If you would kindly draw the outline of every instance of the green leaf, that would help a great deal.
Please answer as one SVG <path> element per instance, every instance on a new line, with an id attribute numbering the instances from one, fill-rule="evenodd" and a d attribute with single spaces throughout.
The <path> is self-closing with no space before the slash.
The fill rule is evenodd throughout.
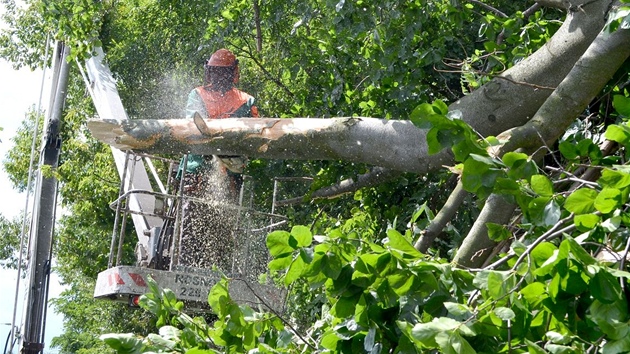
<path id="1" fill-rule="evenodd" d="M 545 335 L 552 343 L 557 344 L 566 344 L 570 343 L 571 339 L 570 336 L 563 335 L 557 332 L 553 331 L 547 331 Z"/>
<path id="2" fill-rule="evenodd" d="M 419 128 L 423 129 L 427 129 L 431 128 L 431 123 L 428 117 L 435 115 L 435 112 L 432 105 L 428 103 L 422 103 L 413 110 L 409 118 L 412 122 L 415 125 Z"/>
<path id="3" fill-rule="evenodd" d="M 227 279 L 223 279 L 212 287 L 208 296 L 208 302 L 212 309 L 215 314 L 221 318 L 225 317 L 228 313 L 229 307 L 231 301 L 227 285 Z"/>
<path id="4" fill-rule="evenodd" d="M 619 143 L 624 146 L 630 144 L 630 128 L 625 124 L 620 124 L 618 125 L 609 125 L 606 130 L 605 135 L 606 139 L 614 141 Z"/>
<path id="5" fill-rule="evenodd" d="M 147 339 L 151 342 L 153 346 L 155 346 L 161 349 L 161 350 L 170 351 L 174 349 L 178 342 L 164 338 L 162 336 L 152 333 L 151 333 L 147 335 Z"/>
<path id="6" fill-rule="evenodd" d="M 289 285 L 299 278 L 305 271 L 307 269 L 307 265 L 304 260 L 302 256 L 296 256 L 288 269 L 284 279 L 284 284 Z"/>
<path id="7" fill-rule="evenodd" d="M 430 348 L 437 347 L 436 336 L 440 333 L 445 333 L 453 331 L 465 325 L 458 321 L 447 317 L 440 317 L 438 318 L 434 318 L 431 322 L 425 323 L 419 323 L 415 325 L 411 331 L 412 338 Z"/>
<path id="8" fill-rule="evenodd" d="M 629 329 L 621 324 L 623 323 L 627 325 L 627 316 L 628 306 L 626 300 L 622 299 L 609 304 L 605 304 L 598 300 L 593 301 L 588 310 L 590 319 L 596 323 L 606 335 L 613 339 L 618 339 L 628 335 Z"/>
<path id="9" fill-rule="evenodd" d="M 273 271 L 278 271 L 286 269 L 291 264 L 292 260 L 291 254 L 289 254 L 285 256 L 280 258 L 276 258 L 270 261 L 268 265 L 268 268 Z"/>
<path id="10" fill-rule="evenodd" d="M 451 334 L 443 332 L 436 335 L 436 341 L 438 344 L 442 353 L 449 354 L 475 354 L 476 352 L 466 339 L 463 338 L 460 334 L 456 333 Z"/>
<path id="11" fill-rule="evenodd" d="M 483 270 L 481 271 L 476 273 L 474 278 L 473 280 L 473 284 L 476 288 L 486 290 L 488 289 L 488 278 L 490 271 L 491 270 Z"/>
<path id="12" fill-rule="evenodd" d="M 546 262 L 547 260 L 551 258 L 555 251 L 557 251 L 557 247 L 553 243 L 549 242 L 542 242 L 534 248 L 531 252 L 531 256 L 535 266 L 540 266 Z"/>
<path id="13" fill-rule="evenodd" d="M 511 232 L 503 225 L 501 225 L 493 223 L 486 223 L 486 226 L 488 230 L 488 237 L 492 240 L 496 242 L 499 242 L 508 239 L 512 236 Z"/>
<path id="14" fill-rule="evenodd" d="M 521 164 L 528 161 L 529 160 L 529 156 L 527 154 L 514 152 L 507 152 L 502 158 L 503 163 L 509 168 L 513 168 L 517 167 Z"/>
<path id="15" fill-rule="evenodd" d="M 630 117 L 630 97 L 626 97 L 622 95 L 614 95 L 612 104 L 616 111 L 621 115 L 626 117 Z"/>
<path id="16" fill-rule="evenodd" d="M 544 212 L 546 205 L 551 201 L 551 197 L 537 197 L 530 200 L 527 206 L 524 210 L 527 217 L 527 221 L 534 224 L 538 225 L 542 225 L 544 217 L 545 217 Z"/>
<path id="17" fill-rule="evenodd" d="M 100 336 L 100 339 L 104 341 L 108 345 L 119 353 L 122 354 L 133 354 L 140 353 L 143 346 L 142 340 L 138 338 L 133 334 L 129 333 L 125 334 L 109 333 L 111 334 L 105 334 Z"/>
<path id="18" fill-rule="evenodd" d="M 387 234 L 388 240 L 384 243 L 392 248 L 410 256 L 417 258 L 422 258 L 423 254 L 414 248 L 413 246 L 401 233 L 394 229 L 388 229 Z"/>
<path id="19" fill-rule="evenodd" d="M 427 133 L 426 138 L 428 147 L 428 151 L 429 155 L 432 155 L 437 153 L 444 149 L 445 147 L 440 140 L 439 135 L 438 137 L 439 131 L 439 130 L 435 128 L 433 128 Z"/>
<path id="20" fill-rule="evenodd" d="M 597 262 L 589 253 L 584 250 L 581 245 L 570 236 L 566 235 L 559 248 L 563 248 L 564 245 L 568 245 L 572 255 L 576 259 L 580 261 L 583 265 L 587 265 L 596 264 Z"/>
<path id="21" fill-rule="evenodd" d="M 206 349 L 192 348 L 193 349 L 189 349 L 184 353 L 189 354 L 216 354 L 220 352 L 218 352 L 210 349 Z"/>
<path id="22" fill-rule="evenodd" d="M 552 182 L 544 175 L 535 175 L 531 177 L 530 183 L 534 192 L 541 196 L 551 197 L 554 194 Z"/>
<path id="23" fill-rule="evenodd" d="M 535 343 L 527 339 L 524 339 L 525 344 L 526 343 L 528 350 L 530 354 L 547 354 L 547 352 L 542 348 Z"/>
<path id="24" fill-rule="evenodd" d="M 559 150 L 564 157 L 569 160 L 571 160 L 576 159 L 579 155 L 579 151 L 576 146 L 572 141 L 568 141 L 566 140 L 559 143 Z"/>
<path id="25" fill-rule="evenodd" d="M 311 245 L 313 237 L 311 232 L 309 228 L 301 225 L 293 226 L 291 230 L 291 236 L 297 240 L 297 247 L 294 248 L 303 247 L 307 247 Z"/>
<path id="26" fill-rule="evenodd" d="M 443 115 L 447 115 L 449 111 L 448 106 L 443 101 L 439 100 L 435 100 L 432 105 L 432 107 L 435 113 L 438 114 Z"/>
<path id="27" fill-rule="evenodd" d="M 600 269 L 593 277 L 589 283 L 589 288 L 593 297 L 605 304 L 609 304 L 623 299 L 622 289 L 618 280 L 618 279 L 604 269 Z"/>
<path id="28" fill-rule="evenodd" d="M 602 176 L 596 181 L 603 187 L 605 187 L 621 189 L 630 186 L 630 174 L 626 172 L 614 170 L 608 168 L 602 169 Z"/>
<path id="29" fill-rule="evenodd" d="M 539 282 L 533 282 L 524 287 L 520 292 L 528 303 L 535 305 L 541 301 L 546 297 L 546 288 L 544 284 Z"/>
<path id="30" fill-rule="evenodd" d="M 414 283 L 415 277 L 408 274 L 403 273 L 399 273 L 387 277 L 388 282 L 397 295 L 402 296 L 406 295 L 411 289 Z"/>
<path id="31" fill-rule="evenodd" d="M 321 343 L 320 341 L 321 346 L 334 352 L 335 352 L 336 348 L 337 348 L 337 344 L 340 340 L 339 336 L 332 330 L 330 330 L 325 333 L 322 336 Z"/>
<path id="32" fill-rule="evenodd" d="M 630 334 L 618 340 L 608 341 L 605 344 L 602 349 L 602 354 L 611 354 L 626 353 L 630 352 Z"/>
<path id="33" fill-rule="evenodd" d="M 542 224 L 544 226 L 552 226 L 556 224 L 560 220 L 561 214 L 561 210 L 560 205 L 553 199 L 547 203 L 543 210 L 544 219 L 543 217 Z"/>
<path id="34" fill-rule="evenodd" d="M 340 257 L 334 253 L 330 253 L 323 257 L 322 260 L 323 267 L 322 272 L 329 278 L 335 280 L 338 278 L 341 273 L 342 269 L 342 263 Z"/>
<path id="35" fill-rule="evenodd" d="M 595 209 L 594 204 L 598 193 L 594 189 L 582 188 L 577 190 L 568 196 L 566 200 L 564 205 L 565 209 L 573 213 L 578 214 L 584 214 L 593 212 Z"/>
<path id="36" fill-rule="evenodd" d="M 333 306 L 331 310 L 331 314 L 336 316 L 338 318 L 348 318 L 353 316 L 355 312 L 355 308 L 359 298 L 355 296 L 351 297 L 340 297 Z"/>
<path id="37" fill-rule="evenodd" d="M 509 271 L 497 271 L 491 270 L 487 272 L 487 287 L 488 293 L 494 300 L 499 299 L 505 295 L 511 290 L 514 284 L 514 280 L 513 273 Z"/>
<path id="38" fill-rule="evenodd" d="M 594 207 L 599 211 L 605 214 L 609 213 L 618 208 L 622 203 L 622 198 L 621 191 L 617 189 L 613 188 L 604 188 L 596 197 L 594 203 Z"/>
<path id="39" fill-rule="evenodd" d="M 576 215 L 574 218 L 574 223 L 577 229 L 582 232 L 586 232 L 592 230 L 601 220 L 601 216 L 594 214 L 583 214 L 581 215 Z"/>
<path id="40" fill-rule="evenodd" d="M 467 305 L 453 302 L 444 302 L 444 306 L 451 315 L 457 320 L 462 321 L 467 320 L 473 316 L 473 312 Z"/>
<path id="41" fill-rule="evenodd" d="M 295 248 L 291 247 L 289 244 L 289 239 L 291 235 L 288 231 L 278 230 L 272 232 L 267 236 L 266 243 L 271 255 L 275 257 L 293 252 Z"/>
<path id="42" fill-rule="evenodd" d="M 506 321 L 514 319 L 516 315 L 515 315 L 514 311 L 509 308 L 505 307 L 498 307 L 493 310 L 496 316 L 500 318 L 504 321 Z"/>
<path id="43" fill-rule="evenodd" d="M 470 154 L 469 158 L 466 159 L 464 163 L 464 168 L 461 179 L 463 187 L 470 192 L 478 194 L 480 198 L 485 198 L 490 194 L 497 180 L 503 173 L 496 161 L 488 157 L 475 154 Z"/>

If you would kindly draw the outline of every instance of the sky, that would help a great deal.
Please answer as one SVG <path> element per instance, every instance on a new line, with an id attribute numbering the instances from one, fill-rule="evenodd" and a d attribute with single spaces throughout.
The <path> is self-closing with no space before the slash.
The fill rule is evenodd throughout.
<path id="1" fill-rule="evenodd" d="M 4 161 L 7 153 L 13 144 L 11 139 L 28 111 L 37 107 L 39 100 L 43 74 L 41 70 L 33 72 L 28 69 L 14 70 L 10 63 L 0 59 L 0 76 L 4 85 L 0 85 L 0 125 L 3 129 L 0 133 L 0 160 Z M 3 351 L 5 342 L 9 333 L 13 315 L 17 275 L 16 271 L 0 269 L 0 279 L 5 290 L 0 291 L 0 345 Z M 12 186 L 3 168 L 0 168 L 0 194 L 2 198 L 0 205 L 0 214 L 10 220 L 16 217 L 21 219 L 26 202 L 26 195 L 18 193 Z M 49 344 L 51 338 L 62 333 L 62 316 L 49 309 L 46 327 L 46 345 L 43 353 L 55 353 L 56 351 L 49 348 Z M 25 281 L 21 280 L 18 298 L 16 324 L 21 324 L 22 304 L 24 293 Z M 54 272 L 51 277 L 51 284 L 49 298 L 53 298 L 59 295 L 62 289 Z M 46 102 L 50 92 L 45 88 L 43 92 L 44 102 Z M 5 11 L 0 3 L 0 14 Z M 32 200 L 29 204 L 29 209 L 33 205 Z M 4 25 L 0 23 L 0 29 Z M 47 107 L 43 103 L 42 107 Z"/>

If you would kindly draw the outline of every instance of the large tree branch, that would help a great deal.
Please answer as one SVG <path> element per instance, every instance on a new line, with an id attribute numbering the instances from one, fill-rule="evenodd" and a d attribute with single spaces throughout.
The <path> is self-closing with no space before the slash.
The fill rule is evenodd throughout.
<path id="1" fill-rule="evenodd" d="M 466 121 L 484 136 L 495 135 L 512 127 L 519 126 L 529 121 L 553 90 L 542 90 L 537 87 L 556 87 L 565 77 L 603 27 L 605 23 L 605 15 L 611 2 L 610 0 L 599 0 L 586 5 L 579 11 L 570 11 L 561 27 L 543 47 L 527 58 L 508 70 L 502 75 L 492 80 L 473 93 L 464 97 L 450 106 L 451 110 L 461 110 Z M 578 1 L 578 6 L 586 1 Z"/>
<path id="2" fill-rule="evenodd" d="M 493 135 L 527 122 L 570 70 L 602 28 L 605 22 L 605 17 L 612 0 L 554 0 L 552 1 L 539 1 L 542 5 L 557 7 L 570 11 L 562 26 L 546 44 L 534 54 L 471 94 L 452 104 L 449 108 L 461 110 L 465 120 L 484 135 Z M 528 11 L 538 8 L 535 4 Z M 549 86 L 551 90 L 542 89 Z"/>
<path id="3" fill-rule="evenodd" d="M 345 180 L 335 185 L 319 189 L 311 194 L 312 199 L 332 198 L 343 194 L 352 192 L 365 187 L 377 185 L 401 176 L 401 172 L 394 170 L 381 167 L 374 167 L 370 172 L 358 176 L 356 181 L 352 179 Z"/>
<path id="4" fill-rule="evenodd" d="M 128 149 L 152 153 L 192 153 L 204 155 L 237 155 L 275 159 L 320 160 L 344 160 L 350 162 L 366 163 L 399 171 L 422 173 L 436 170 L 453 161 L 447 150 L 429 157 L 427 149 L 425 131 L 418 129 L 409 121 L 386 120 L 371 118 L 339 118 L 321 119 L 299 118 L 290 119 L 268 118 L 253 119 L 249 118 L 204 119 L 206 127 L 203 135 L 191 119 L 147 120 L 120 121 L 114 120 L 89 120 L 88 127 L 98 139 L 122 150 Z"/>
<path id="5" fill-rule="evenodd" d="M 352 179 L 347 179 L 333 185 L 318 189 L 309 195 L 307 200 L 324 199 L 329 199 L 338 197 L 344 194 L 353 192 L 365 187 L 368 187 L 380 184 L 398 177 L 403 173 L 397 171 L 380 167 L 375 167 L 365 174 L 358 175 L 356 180 Z M 299 197 L 276 202 L 276 206 L 283 206 L 304 203 L 306 196 Z"/>
<path id="6" fill-rule="evenodd" d="M 442 231 L 449 221 L 451 221 L 468 194 L 463 188 L 461 181 L 458 181 L 456 186 L 443 206 L 438 213 L 425 230 L 423 230 L 422 234 L 414 246 L 418 250 L 423 253 L 427 251 L 435 239 Z"/>
<path id="7" fill-rule="evenodd" d="M 619 30 L 611 34 L 603 32 L 597 37 L 572 70 L 553 93 L 540 108 L 532 120 L 523 126 L 510 130 L 498 138 L 508 140 L 498 152 L 500 156 L 507 152 L 519 149 L 532 155 L 542 144 L 552 145 L 565 131 L 568 127 L 611 78 L 618 69 L 630 55 L 630 30 Z M 489 239 L 485 225 L 488 222 L 502 223 L 506 222 L 505 211 L 515 208 L 505 201 L 496 202 L 498 197 L 493 195 L 493 202 L 488 201 L 481 212 L 485 217 L 480 216 L 464 241 L 454 260 L 458 264 L 469 267 L 475 267 L 481 265 L 485 259 L 486 250 L 492 247 L 495 243 Z"/>
<path id="8" fill-rule="evenodd" d="M 460 266 L 477 268 L 481 266 L 497 244 L 488 237 L 487 223 L 491 222 L 499 224 L 507 224 L 511 218 L 515 209 L 515 205 L 513 204 L 504 197 L 500 195 L 492 194 L 487 200 L 480 214 L 453 259 L 453 263 Z"/>

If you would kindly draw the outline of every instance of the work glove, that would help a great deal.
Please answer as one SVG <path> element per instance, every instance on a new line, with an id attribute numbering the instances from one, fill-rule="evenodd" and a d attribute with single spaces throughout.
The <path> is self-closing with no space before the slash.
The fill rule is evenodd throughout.
<path id="1" fill-rule="evenodd" d="M 217 156 L 217 157 L 229 171 L 236 173 L 242 174 L 246 166 L 248 161 L 247 157 L 237 156 Z"/>

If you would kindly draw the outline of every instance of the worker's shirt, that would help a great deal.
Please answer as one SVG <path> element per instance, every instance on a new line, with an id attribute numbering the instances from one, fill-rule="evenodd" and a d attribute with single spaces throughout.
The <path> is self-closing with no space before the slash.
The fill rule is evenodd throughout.
<path id="1" fill-rule="evenodd" d="M 224 93 L 211 90 L 206 86 L 196 88 L 189 93 L 186 111 L 186 117 L 191 119 L 196 111 L 204 118 L 225 118 L 248 117 L 258 117 L 258 113 L 257 108 L 254 104 L 255 99 L 250 95 L 234 88 Z"/>
<path id="2" fill-rule="evenodd" d="M 210 90 L 208 86 L 203 86 L 193 89 L 189 94 L 186 109 L 186 118 L 192 118 L 197 111 L 203 118 L 227 118 L 250 117 L 258 117 L 258 113 L 257 108 L 254 104 L 255 99 L 250 95 L 234 88 L 224 93 Z M 203 167 L 206 162 L 203 155 L 188 154 L 186 173 L 196 173 Z"/>

